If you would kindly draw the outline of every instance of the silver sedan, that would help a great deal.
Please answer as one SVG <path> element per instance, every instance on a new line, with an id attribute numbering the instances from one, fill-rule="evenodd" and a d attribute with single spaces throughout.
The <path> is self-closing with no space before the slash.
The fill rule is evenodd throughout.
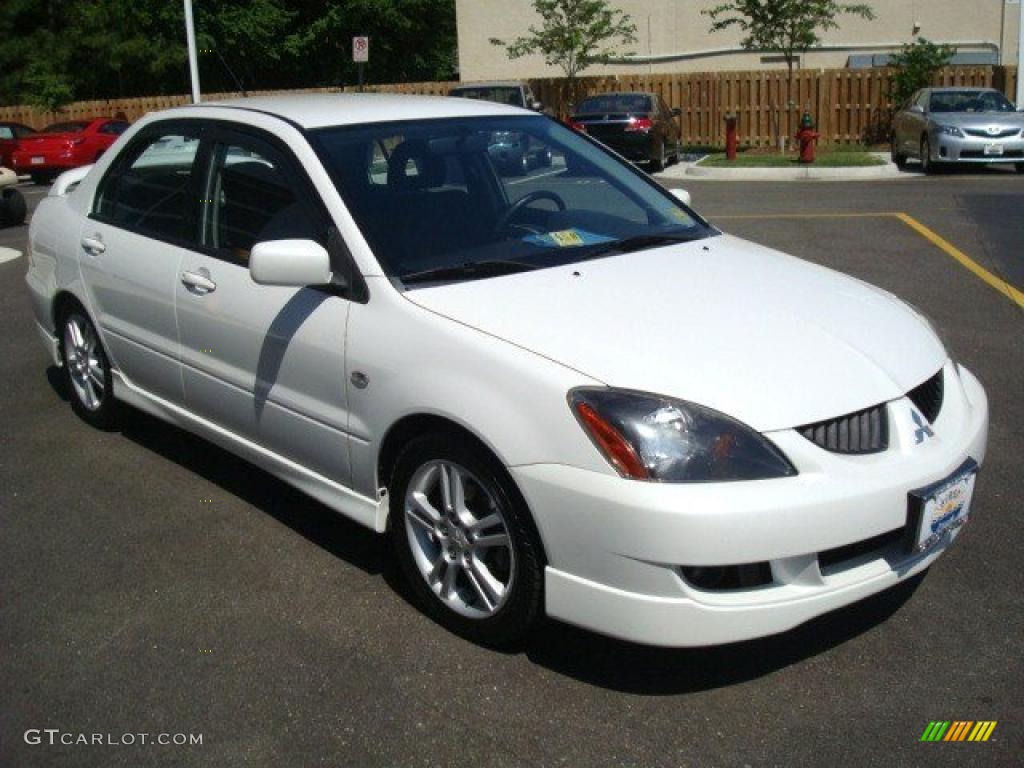
<path id="1" fill-rule="evenodd" d="M 925 173 L 932 173 L 945 163 L 1014 163 L 1018 172 L 1024 172 L 1024 113 L 1020 112 L 998 90 L 981 88 L 924 88 L 915 93 L 894 116 L 891 144 L 892 159 L 902 169 L 908 158 L 918 158 Z"/>

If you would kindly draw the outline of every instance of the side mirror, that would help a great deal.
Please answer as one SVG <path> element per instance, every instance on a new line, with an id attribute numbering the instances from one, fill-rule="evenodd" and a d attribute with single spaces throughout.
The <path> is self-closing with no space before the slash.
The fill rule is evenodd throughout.
<path id="1" fill-rule="evenodd" d="M 538 101 L 533 101 L 529 107 L 534 111 L 541 112 L 544 108 L 543 104 Z"/>
<path id="2" fill-rule="evenodd" d="M 914 104 L 909 107 L 908 111 L 912 113 L 919 114 L 924 114 L 924 108 L 917 104 Z"/>
<path id="3" fill-rule="evenodd" d="M 680 117 L 682 113 L 680 108 L 676 107 L 678 108 L 672 108 L 671 111 L 671 115 L 674 117 Z"/>
<path id="4" fill-rule="evenodd" d="M 298 287 L 325 285 L 331 282 L 332 274 L 329 255 L 325 248 L 311 240 L 276 240 L 257 243 L 252 249 L 249 260 L 249 272 L 254 282 L 263 285 Z"/>
<path id="5" fill-rule="evenodd" d="M 691 195 L 687 190 L 680 188 L 673 188 L 669 190 L 669 193 L 685 205 L 690 206 L 692 205 L 692 200 Z"/>

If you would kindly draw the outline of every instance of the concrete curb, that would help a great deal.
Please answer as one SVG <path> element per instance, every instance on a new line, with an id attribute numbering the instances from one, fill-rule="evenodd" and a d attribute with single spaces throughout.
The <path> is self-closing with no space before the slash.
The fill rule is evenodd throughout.
<path id="1" fill-rule="evenodd" d="M 723 180 L 778 181 L 801 180 L 871 180 L 905 178 L 914 178 L 915 174 L 903 174 L 889 159 L 888 153 L 871 153 L 885 161 L 883 165 L 855 167 L 834 167 L 802 166 L 790 168 L 734 168 L 704 167 L 697 163 L 684 163 L 670 168 L 657 176 L 678 179 L 689 177 L 705 180 Z"/>

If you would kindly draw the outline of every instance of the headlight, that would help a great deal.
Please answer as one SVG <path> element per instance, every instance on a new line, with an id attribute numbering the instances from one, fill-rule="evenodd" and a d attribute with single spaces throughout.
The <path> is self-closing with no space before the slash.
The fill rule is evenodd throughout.
<path id="1" fill-rule="evenodd" d="M 936 125 L 936 131 L 941 134 L 944 134 L 956 137 L 964 138 L 966 136 L 961 129 L 955 126 L 945 125 Z"/>
<path id="2" fill-rule="evenodd" d="M 611 465 L 624 477 L 660 482 L 678 483 L 766 479 L 796 475 L 796 470 L 771 442 L 745 425 L 716 411 L 691 403 L 641 392 L 603 388 L 578 388 L 569 393 L 570 406 L 586 432 Z"/>

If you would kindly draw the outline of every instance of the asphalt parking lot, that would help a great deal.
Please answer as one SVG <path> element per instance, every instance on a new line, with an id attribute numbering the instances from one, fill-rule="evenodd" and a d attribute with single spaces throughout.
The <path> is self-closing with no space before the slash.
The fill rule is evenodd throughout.
<path id="1" fill-rule="evenodd" d="M 549 621 L 522 652 L 505 654 L 475 647 L 433 625 L 407 602 L 380 540 L 292 489 L 197 438 L 137 413 L 116 433 L 96 432 L 74 417 L 34 334 L 23 284 L 25 259 L 0 264 L 0 418 L 0 766 L 468 765 L 503 766 L 1019 765 L 1024 746 L 1024 581 L 1020 555 L 1024 402 L 1024 309 L 1015 298 L 1024 288 L 1024 175 L 994 171 L 880 182 L 670 182 L 690 189 L 696 208 L 723 229 L 874 282 L 914 303 L 936 322 L 954 355 L 976 373 L 989 391 L 992 420 L 988 458 L 978 483 L 971 521 L 956 546 L 923 578 L 773 638 L 712 649 L 666 650 L 627 645 Z M 202 733 L 201 746 L 28 746 L 22 734 L 34 728 L 76 733 Z M 999 723 L 986 743 L 921 743 L 930 720 L 995 720 Z M 0 245 L 23 247 L 27 228 L 0 229 Z M 45 190 L 27 186 L 32 205 Z"/>

